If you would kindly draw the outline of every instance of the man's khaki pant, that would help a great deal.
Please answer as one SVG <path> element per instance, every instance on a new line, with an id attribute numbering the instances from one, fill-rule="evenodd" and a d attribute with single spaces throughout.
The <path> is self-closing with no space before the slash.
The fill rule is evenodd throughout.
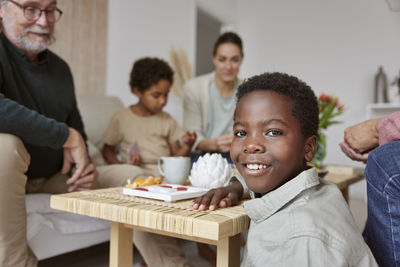
<path id="1" fill-rule="evenodd" d="M 58 173 L 49 179 L 39 179 L 27 180 L 26 172 L 30 162 L 30 156 L 20 139 L 14 135 L 0 133 L 0 267 L 37 266 L 37 260 L 27 244 L 26 233 L 26 214 L 25 199 L 26 193 L 63 193 L 67 192 L 66 176 Z M 185 258 L 176 240 L 168 237 L 164 237 L 142 232 L 135 231 L 134 237 L 135 243 L 149 266 L 188 266 L 190 265 Z M 97 167 L 99 173 L 98 188 L 121 186 L 126 184 L 127 179 L 136 177 L 143 174 L 142 170 L 136 166 L 128 165 L 110 165 Z"/>

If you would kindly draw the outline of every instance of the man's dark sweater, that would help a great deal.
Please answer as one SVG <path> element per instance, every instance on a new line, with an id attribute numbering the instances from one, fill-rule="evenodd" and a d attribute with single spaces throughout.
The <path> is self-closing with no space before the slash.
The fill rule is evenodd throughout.
<path id="1" fill-rule="evenodd" d="M 31 162 L 27 173 L 28 179 L 52 176 L 61 170 L 63 159 L 63 151 L 62 147 L 68 137 L 68 126 L 76 129 L 86 138 L 81 117 L 76 104 L 72 75 L 68 66 L 64 61 L 49 50 L 40 53 L 38 62 L 31 63 L 24 53 L 12 44 L 4 35 L 0 33 L 0 133 L 6 133 L 18 136 L 24 143 L 31 157 Z"/>

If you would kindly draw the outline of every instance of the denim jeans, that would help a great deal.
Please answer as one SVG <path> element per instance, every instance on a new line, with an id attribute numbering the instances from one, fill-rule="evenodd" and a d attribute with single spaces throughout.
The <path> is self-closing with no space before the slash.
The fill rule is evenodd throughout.
<path id="1" fill-rule="evenodd" d="M 381 146 L 377 148 L 369 155 L 367 165 L 365 171 L 365 177 L 367 182 L 368 214 L 367 222 L 363 233 L 364 239 L 369 246 L 379 266 L 400 266 L 400 141 L 395 141 Z"/>

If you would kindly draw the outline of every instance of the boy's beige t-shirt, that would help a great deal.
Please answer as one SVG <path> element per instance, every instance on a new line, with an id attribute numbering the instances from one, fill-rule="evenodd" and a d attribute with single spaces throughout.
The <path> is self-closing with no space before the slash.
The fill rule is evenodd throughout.
<path id="1" fill-rule="evenodd" d="M 121 157 L 122 161 L 127 162 L 128 158 L 128 149 L 136 140 L 140 150 L 141 165 L 139 166 L 144 169 L 146 175 L 153 175 L 160 176 L 157 166 L 157 161 L 162 156 L 170 156 L 171 153 L 169 144 L 177 140 L 185 133 L 172 116 L 165 112 L 161 112 L 152 116 L 146 117 L 139 116 L 133 113 L 129 107 L 121 110 L 115 113 L 111 121 L 103 139 L 104 143 L 109 145 L 116 146 L 117 150 Z"/>

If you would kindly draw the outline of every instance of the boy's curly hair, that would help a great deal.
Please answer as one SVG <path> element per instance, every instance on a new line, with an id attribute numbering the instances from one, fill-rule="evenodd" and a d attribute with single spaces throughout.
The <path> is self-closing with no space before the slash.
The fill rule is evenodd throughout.
<path id="1" fill-rule="evenodd" d="M 317 135 L 319 120 L 319 111 L 317 99 L 312 89 L 304 82 L 293 76 L 283 73 L 276 72 L 272 73 L 266 73 L 254 76 L 248 79 L 242 84 L 239 86 L 237 94 L 237 105 L 243 96 L 254 91 L 272 91 L 282 95 L 286 96 L 292 100 L 292 114 L 300 123 L 302 133 L 305 138 L 309 137 L 313 135 Z"/>
<path id="2" fill-rule="evenodd" d="M 164 79 L 169 81 L 172 86 L 173 80 L 173 76 L 174 72 L 167 62 L 161 59 L 157 58 L 145 57 L 135 61 L 130 74 L 130 79 L 129 83 L 131 90 L 135 87 L 141 92 L 143 92 L 150 88 L 153 85 L 157 84 L 160 80 Z"/>

